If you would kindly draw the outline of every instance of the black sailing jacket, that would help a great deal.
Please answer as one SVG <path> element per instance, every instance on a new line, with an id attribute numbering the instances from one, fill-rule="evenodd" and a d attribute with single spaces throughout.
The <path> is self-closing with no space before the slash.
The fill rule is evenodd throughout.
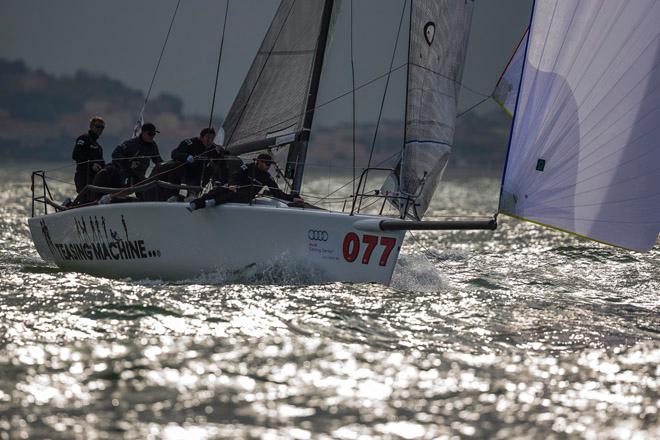
<path id="1" fill-rule="evenodd" d="M 98 142 L 98 136 L 90 131 L 82 135 L 77 138 L 74 147 L 72 155 L 73 160 L 77 162 L 74 180 L 76 185 L 77 192 L 79 192 L 88 184 L 92 182 L 96 173 L 92 170 L 92 165 L 96 163 L 103 167 L 106 165 L 103 159 L 103 150 L 101 146 Z"/>
<path id="2" fill-rule="evenodd" d="M 237 185 L 237 193 L 241 194 L 246 200 L 252 200 L 264 186 L 268 187 L 270 194 L 277 198 L 289 201 L 293 201 L 293 196 L 283 192 L 268 172 L 265 172 L 258 169 L 256 163 L 244 165 L 230 178 L 230 185 Z"/>
<path id="3" fill-rule="evenodd" d="M 113 161 L 117 163 L 122 171 L 126 176 L 131 175 L 136 178 L 143 179 L 149 166 L 150 159 L 155 164 L 163 162 L 156 142 L 147 143 L 142 140 L 141 135 L 125 141 L 114 149 L 112 155 Z M 137 168 L 132 169 L 130 164 L 134 161 L 138 162 Z"/>

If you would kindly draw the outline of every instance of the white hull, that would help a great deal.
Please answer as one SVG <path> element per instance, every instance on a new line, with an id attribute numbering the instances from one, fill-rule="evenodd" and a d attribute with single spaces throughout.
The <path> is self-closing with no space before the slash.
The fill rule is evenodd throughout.
<path id="1" fill-rule="evenodd" d="M 206 273 L 237 273 L 251 267 L 267 267 L 276 261 L 309 270 L 313 277 L 312 282 L 332 282 L 336 281 L 389 283 L 405 232 L 366 232 L 355 227 L 355 222 L 376 217 L 286 207 L 276 201 L 261 201 L 255 205 L 227 204 L 190 213 L 182 203 L 151 202 L 98 205 L 31 218 L 28 222 L 35 245 L 42 258 L 65 269 L 118 278 L 190 279 Z"/>

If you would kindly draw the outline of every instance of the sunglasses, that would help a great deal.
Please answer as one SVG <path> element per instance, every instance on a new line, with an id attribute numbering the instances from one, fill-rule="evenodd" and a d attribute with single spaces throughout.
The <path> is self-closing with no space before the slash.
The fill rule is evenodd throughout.
<path id="1" fill-rule="evenodd" d="M 103 125 L 94 125 L 95 128 L 99 129 L 103 129 L 106 127 Z"/>
<path id="2" fill-rule="evenodd" d="M 156 132 L 152 131 L 146 131 L 148 132 L 144 132 L 149 136 L 154 137 L 156 134 Z"/>

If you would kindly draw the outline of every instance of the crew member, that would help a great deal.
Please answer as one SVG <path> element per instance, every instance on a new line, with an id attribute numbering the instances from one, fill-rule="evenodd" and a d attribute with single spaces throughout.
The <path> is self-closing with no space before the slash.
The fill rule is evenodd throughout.
<path id="1" fill-rule="evenodd" d="M 132 186 L 145 179 L 146 172 L 149 166 L 151 160 L 155 165 L 163 162 L 158 147 L 154 139 L 159 132 L 153 123 L 144 123 L 141 128 L 141 133 L 136 137 L 125 141 L 120 145 L 116 147 L 112 154 L 113 161 L 118 165 L 122 176 L 122 181 L 125 186 Z"/>
<path id="2" fill-rule="evenodd" d="M 209 159 L 203 171 L 201 184 L 204 186 L 210 181 L 225 184 L 229 181 L 230 175 L 230 164 L 240 163 L 242 166 L 242 162 L 238 157 L 230 156 L 229 152 L 221 145 L 215 144 L 213 149 L 207 152 L 204 156 Z"/>
<path id="3" fill-rule="evenodd" d="M 182 180 L 186 185 L 193 186 L 200 186 L 202 183 L 202 176 L 204 172 L 205 162 L 203 159 L 215 151 L 213 144 L 216 134 L 214 129 L 209 127 L 201 130 L 199 137 L 192 138 L 184 140 L 171 152 L 171 158 L 183 166 L 184 175 Z"/>
<path id="4" fill-rule="evenodd" d="M 77 162 L 74 180 L 77 193 L 80 193 L 86 185 L 92 183 L 94 177 L 105 165 L 103 158 L 103 151 L 101 145 L 97 142 L 105 127 L 104 120 L 98 116 L 94 116 L 90 121 L 88 132 L 78 137 L 75 144 L 72 155 L 73 160 Z"/>
<path id="5" fill-rule="evenodd" d="M 91 185 L 95 187 L 112 188 L 116 189 L 122 187 L 122 180 L 119 168 L 115 163 L 109 163 L 95 175 Z M 89 204 L 97 201 L 107 193 L 98 191 L 87 188 L 79 194 L 72 204 L 75 206 Z"/>
<path id="6" fill-rule="evenodd" d="M 266 154 L 260 154 L 257 158 L 254 163 L 242 166 L 239 171 L 231 177 L 229 187 L 218 187 L 201 197 L 196 199 L 191 202 L 188 209 L 192 211 L 206 207 L 208 201 L 213 201 L 209 205 L 220 204 L 229 202 L 240 203 L 248 203 L 252 201 L 263 187 L 267 187 L 270 194 L 274 197 L 296 203 L 304 203 L 303 199 L 296 195 L 283 193 L 271 176 L 268 171 L 273 161 L 270 155 Z"/>

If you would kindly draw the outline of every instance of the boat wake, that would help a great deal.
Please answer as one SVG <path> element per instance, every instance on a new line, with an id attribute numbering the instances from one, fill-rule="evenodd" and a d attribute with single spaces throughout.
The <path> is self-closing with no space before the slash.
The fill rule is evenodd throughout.
<path id="1" fill-rule="evenodd" d="M 419 292 L 433 292 L 447 288 L 449 284 L 447 280 L 443 277 L 438 269 L 426 258 L 422 254 L 416 253 L 413 254 L 401 253 L 397 262 L 390 284 L 391 287 L 398 290 L 409 290 Z"/>
<path id="2" fill-rule="evenodd" d="M 265 263 L 252 263 L 238 270 L 226 271 L 228 270 L 219 270 L 203 274 L 193 278 L 176 282 L 174 284 L 217 284 L 221 285 L 230 284 L 261 285 L 302 285 L 319 284 L 318 280 L 325 278 L 319 269 L 315 268 L 310 264 L 305 264 L 295 263 L 285 255 L 284 255 Z"/>

